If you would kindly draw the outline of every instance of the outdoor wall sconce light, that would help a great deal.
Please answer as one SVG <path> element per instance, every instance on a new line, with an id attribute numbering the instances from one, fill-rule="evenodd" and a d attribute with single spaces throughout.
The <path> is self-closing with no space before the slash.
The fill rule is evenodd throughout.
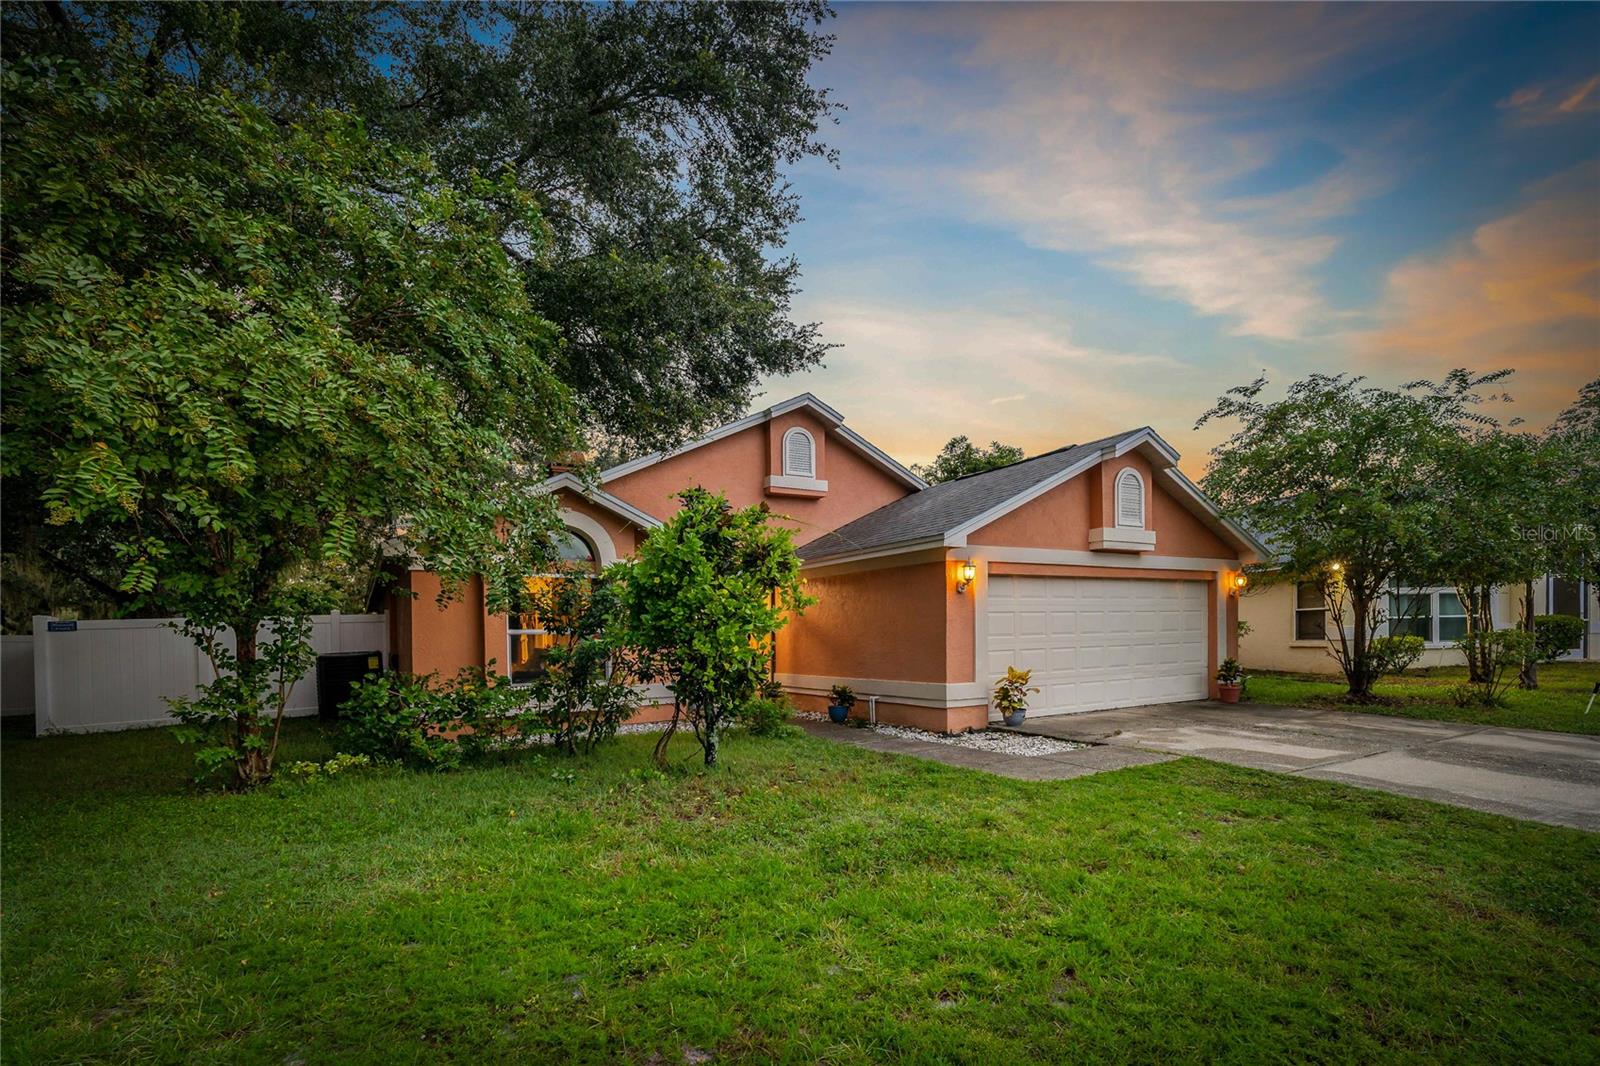
<path id="1" fill-rule="evenodd" d="M 1231 592 L 1236 596 L 1242 592 L 1248 583 L 1248 578 L 1243 572 L 1234 574 L 1231 580 Z"/>
<path id="2" fill-rule="evenodd" d="M 974 580 L 976 576 L 976 565 L 970 561 L 964 561 L 957 564 L 957 579 L 956 589 L 957 593 L 964 593 L 967 588 Z"/>

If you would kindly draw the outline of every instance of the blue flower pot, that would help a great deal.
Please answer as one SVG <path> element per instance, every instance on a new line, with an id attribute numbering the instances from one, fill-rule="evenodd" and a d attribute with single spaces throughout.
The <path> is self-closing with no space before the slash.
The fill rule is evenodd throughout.
<path id="1" fill-rule="evenodd" d="M 849 708 L 841 705 L 829 705 L 828 712 L 831 721 L 837 724 L 843 724 L 847 721 L 849 713 Z"/>
<path id="2" fill-rule="evenodd" d="M 1006 725 L 1013 728 L 1018 727 L 1023 724 L 1026 718 L 1026 709 L 1022 709 L 1014 712 L 1003 714 L 1003 720 Z"/>

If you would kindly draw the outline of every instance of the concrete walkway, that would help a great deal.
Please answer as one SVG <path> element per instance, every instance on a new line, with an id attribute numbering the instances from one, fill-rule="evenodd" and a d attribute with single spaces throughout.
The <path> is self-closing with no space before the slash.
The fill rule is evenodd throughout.
<path id="1" fill-rule="evenodd" d="M 1123 746 L 1093 746 L 1046 755 L 1028 756 L 991 752 L 944 743 L 909 740 L 876 732 L 872 729 L 810 720 L 800 720 L 795 723 L 813 736 L 871 750 L 912 756 L 948 765 L 979 770 L 1020 780 L 1043 781 L 1064 780 L 1126 767 L 1170 761 L 1174 756 Z"/>
<path id="2" fill-rule="evenodd" d="M 1442 722 L 1328 710 L 1256 704 L 1230 705 L 1204 701 L 1099 711 L 1029 719 L 1019 732 L 1102 745 L 1115 750 L 1196 756 L 1230 764 L 1340 782 L 1547 823 L 1600 831 L 1600 737 Z"/>

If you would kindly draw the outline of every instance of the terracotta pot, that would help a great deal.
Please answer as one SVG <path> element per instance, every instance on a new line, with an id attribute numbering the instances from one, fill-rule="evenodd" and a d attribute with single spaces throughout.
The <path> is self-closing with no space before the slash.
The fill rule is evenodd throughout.
<path id="1" fill-rule="evenodd" d="M 1232 684 L 1218 683 L 1218 697 L 1221 702 L 1232 704 L 1238 703 L 1243 688 L 1242 684 Z"/>

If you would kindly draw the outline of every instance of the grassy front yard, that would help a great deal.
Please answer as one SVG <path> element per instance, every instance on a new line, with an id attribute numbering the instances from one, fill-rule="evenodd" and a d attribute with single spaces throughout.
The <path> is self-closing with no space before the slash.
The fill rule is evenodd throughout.
<path id="1" fill-rule="evenodd" d="M 1335 677 L 1251 671 L 1245 696 L 1256 702 L 1304 706 L 1322 706 L 1351 711 L 1600 735 L 1600 698 L 1591 713 L 1583 713 L 1594 685 L 1600 681 L 1600 663 L 1563 662 L 1540 665 L 1538 689 L 1525 691 L 1513 687 L 1507 694 L 1507 708 L 1459 707 L 1450 699 L 1450 689 L 1466 680 L 1466 667 L 1444 667 L 1415 671 L 1382 682 L 1375 688 L 1382 701 L 1368 705 L 1349 704 L 1342 700 L 1347 686 Z"/>
<path id="2" fill-rule="evenodd" d="M 644 770 L 650 737 L 626 737 L 589 764 L 537 756 L 453 775 L 382 771 L 245 796 L 187 794 L 174 787 L 187 757 L 161 732 L 6 741 L 3 752 L 4 1061 L 402 1062 L 423 1060 L 680 1062 L 698 1050 L 724 1061 L 942 1061 L 1448 1058 L 1538 1061 L 1600 1060 L 1600 836 L 1191 760 L 1050 784 L 1023 783 L 813 740 L 730 740 L 721 772 L 660 776 Z M 327 750 L 314 723 L 294 723 L 291 758 Z"/>

